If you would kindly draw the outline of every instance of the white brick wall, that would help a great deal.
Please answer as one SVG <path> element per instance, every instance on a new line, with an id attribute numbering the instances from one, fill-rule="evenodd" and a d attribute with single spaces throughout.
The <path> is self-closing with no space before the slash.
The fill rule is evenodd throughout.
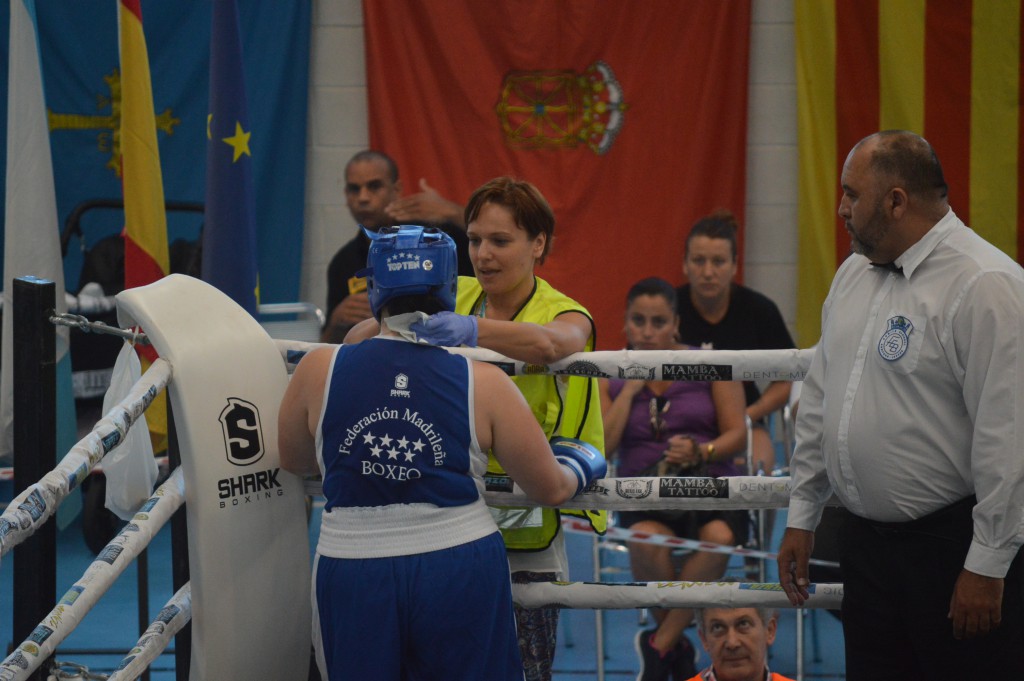
<path id="1" fill-rule="evenodd" d="M 746 283 L 774 299 L 791 328 L 795 320 L 797 185 L 795 61 L 792 0 L 753 0 L 751 51 L 746 244 L 745 255 Z M 326 298 L 326 268 L 335 251 L 355 234 L 355 225 L 347 211 L 342 191 L 343 165 L 352 154 L 368 145 L 361 0 L 315 0 L 313 6 L 309 115 L 305 241 L 301 299 L 324 306 Z"/>
<path id="2" fill-rule="evenodd" d="M 355 234 L 356 226 L 346 207 L 342 189 L 344 163 L 355 153 L 368 145 L 367 107 L 361 0 L 314 0 L 311 47 L 306 197 L 305 202 L 306 219 L 301 298 L 323 307 L 326 303 L 326 269 L 333 254 Z"/>
<path id="3" fill-rule="evenodd" d="M 748 127 L 748 144 L 745 264 L 745 283 L 771 297 L 779 306 L 791 330 L 795 321 L 797 226 L 797 150 L 795 60 L 792 0 L 753 0 Z"/>

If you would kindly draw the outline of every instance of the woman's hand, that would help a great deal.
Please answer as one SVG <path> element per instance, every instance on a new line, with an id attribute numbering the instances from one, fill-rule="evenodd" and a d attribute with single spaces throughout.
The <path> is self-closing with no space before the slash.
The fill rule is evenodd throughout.
<path id="1" fill-rule="evenodd" d="M 633 397 L 634 397 L 642 391 L 646 384 L 644 380 L 624 380 L 621 390 L 616 397 L 616 399 L 624 399 L 627 403 L 632 402 Z"/>
<path id="2" fill-rule="evenodd" d="M 610 455 L 618 450 L 629 416 L 633 400 L 646 384 L 643 380 L 625 380 L 622 387 L 613 400 L 610 394 L 608 379 L 599 379 L 598 383 L 603 421 L 606 453 Z"/>
<path id="3" fill-rule="evenodd" d="M 665 459 L 669 462 L 685 469 L 702 463 L 701 455 L 698 444 L 693 438 L 687 435 L 674 435 L 667 439 L 668 448 L 665 453 Z"/>

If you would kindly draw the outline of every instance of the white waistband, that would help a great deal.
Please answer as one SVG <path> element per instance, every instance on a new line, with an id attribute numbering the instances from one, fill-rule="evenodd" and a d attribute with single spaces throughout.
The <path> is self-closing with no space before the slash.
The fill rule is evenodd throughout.
<path id="1" fill-rule="evenodd" d="M 452 547 L 482 538 L 498 530 L 482 498 L 471 504 L 455 507 L 438 507 L 428 504 L 399 504 L 381 507 L 369 507 L 335 508 L 323 513 L 317 550 L 320 555 L 336 558 L 374 558 L 423 553 Z"/>

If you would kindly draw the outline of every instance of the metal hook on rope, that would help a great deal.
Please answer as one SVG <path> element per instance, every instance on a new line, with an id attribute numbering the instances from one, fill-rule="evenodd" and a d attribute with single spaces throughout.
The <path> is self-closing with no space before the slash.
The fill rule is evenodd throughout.
<path id="1" fill-rule="evenodd" d="M 100 321 L 92 321 L 81 315 L 69 313 L 52 315 L 49 320 L 52 324 L 76 328 L 87 333 L 98 333 L 118 336 L 134 344 L 138 343 L 146 346 L 150 343 L 144 332 L 131 329 L 123 329 L 109 325 Z"/>

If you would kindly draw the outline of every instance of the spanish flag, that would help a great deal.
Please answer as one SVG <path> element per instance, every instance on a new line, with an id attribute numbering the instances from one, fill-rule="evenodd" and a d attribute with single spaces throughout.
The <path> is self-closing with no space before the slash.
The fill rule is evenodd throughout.
<path id="1" fill-rule="evenodd" d="M 935 148 L 950 187 L 949 201 L 958 216 L 985 238 L 1020 261 L 1024 240 L 1024 153 L 1020 99 L 1022 87 L 1021 50 L 1022 21 L 1021 0 L 795 0 L 799 150 L 799 256 L 797 329 L 800 346 L 814 344 L 820 334 L 820 310 L 836 268 L 850 253 L 849 238 L 837 214 L 841 168 L 851 147 L 864 136 L 883 129 L 907 129 L 923 135 Z"/>
<path id="2" fill-rule="evenodd" d="M 125 214 L 125 288 L 131 288 L 149 284 L 167 275 L 169 271 L 169 260 L 165 205 L 149 65 L 139 0 L 120 0 L 118 8 L 121 72 L 121 114 L 120 125 L 121 169 Z M 157 452 L 165 448 L 167 431 L 166 404 L 162 393 L 147 411 L 147 421 Z M 150 346 L 138 346 L 144 371 L 157 358 Z"/>

